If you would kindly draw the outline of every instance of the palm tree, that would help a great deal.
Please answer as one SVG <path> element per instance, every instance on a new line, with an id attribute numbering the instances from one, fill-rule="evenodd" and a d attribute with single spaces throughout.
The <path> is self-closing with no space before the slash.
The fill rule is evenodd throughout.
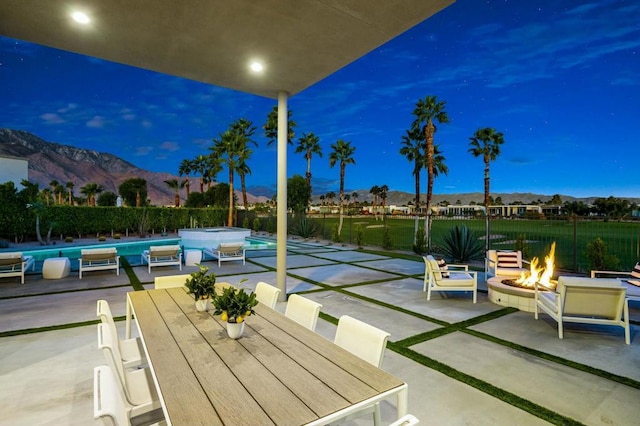
<path id="1" fill-rule="evenodd" d="M 49 207 L 51 195 L 51 190 L 48 188 L 43 188 L 41 192 L 42 197 L 45 199 L 47 207 L 48 205 Z"/>
<path id="2" fill-rule="evenodd" d="M 354 205 L 357 207 L 358 207 L 357 200 L 359 195 L 358 194 L 355 190 L 351 195 L 354 201 Z"/>
<path id="3" fill-rule="evenodd" d="M 202 178 L 204 182 L 207 186 L 208 191 L 211 187 L 212 182 L 217 181 L 216 177 L 222 170 L 222 162 L 220 158 L 213 152 L 207 156 L 207 160 L 205 165 L 205 169 L 203 173 Z"/>
<path id="4" fill-rule="evenodd" d="M 63 202 L 63 193 L 64 195 L 66 191 L 64 186 L 62 184 L 58 184 L 55 188 L 55 193 L 57 197 L 57 200 L 58 204 L 62 204 Z"/>
<path id="5" fill-rule="evenodd" d="M 266 136 L 268 140 L 267 146 L 271 146 L 275 142 L 277 141 L 278 125 L 278 107 L 274 106 L 272 110 L 268 113 L 267 121 L 263 127 Z M 287 140 L 289 145 L 293 145 L 293 140 L 295 136 L 295 131 L 296 123 L 291 119 L 292 115 L 292 110 L 289 109 L 287 112 L 288 129 L 287 130 Z"/>
<path id="6" fill-rule="evenodd" d="M 347 164 L 355 164 L 355 160 L 352 155 L 355 151 L 355 147 L 352 147 L 350 142 L 339 139 L 336 143 L 331 145 L 332 151 L 329 156 L 329 163 L 332 168 L 338 161 L 340 164 L 340 177 L 339 200 L 340 216 L 338 230 L 338 235 L 340 237 L 343 223 L 343 213 L 344 205 L 343 207 L 344 193 L 344 181 L 345 169 Z"/>
<path id="7" fill-rule="evenodd" d="M 105 189 L 96 183 L 89 183 L 80 188 L 80 192 L 87 197 L 87 202 L 89 206 L 95 206 L 95 196 L 100 193 Z"/>
<path id="8" fill-rule="evenodd" d="M 372 202 L 373 212 L 376 219 L 377 221 L 377 212 L 376 205 L 377 207 L 378 196 L 380 192 L 380 187 L 376 185 L 373 185 L 369 191 L 373 196 Z"/>
<path id="9" fill-rule="evenodd" d="M 320 195 L 319 200 L 320 198 L 321 207 L 325 206 L 324 205 L 325 195 Z M 321 210 L 322 212 L 322 207 Z"/>
<path id="10" fill-rule="evenodd" d="M 349 215 L 350 209 L 350 201 L 351 197 L 350 194 L 346 194 L 344 196 L 344 200 L 345 200 L 347 207 L 347 211 Z"/>
<path id="11" fill-rule="evenodd" d="M 205 174 L 207 170 L 209 158 L 207 156 L 200 154 L 193 160 L 192 165 L 192 172 L 200 174 L 200 192 L 204 192 Z"/>
<path id="12" fill-rule="evenodd" d="M 176 179 L 171 179 L 169 180 L 165 180 L 164 183 L 166 183 L 170 188 L 174 190 L 174 203 L 175 207 L 179 207 L 180 205 L 180 200 L 179 191 L 184 187 L 185 183 L 185 181 L 180 182 Z"/>
<path id="13" fill-rule="evenodd" d="M 332 191 L 331 191 L 326 194 L 327 204 L 328 205 L 330 206 L 333 205 L 333 200 L 335 197 L 335 193 Z"/>
<path id="14" fill-rule="evenodd" d="M 423 100 L 419 100 L 413 112 L 415 119 L 412 125 L 412 132 L 419 134 L 424 134 L 425 146 L 425 156 L 427 172 L 427 198 L 426 202 L 427 214 L 430 215 L 430 209 L 432 197 L 434 174 L 434 135 L 436 131 L 435 120 L 439 123 L 449 123 L 448 115 L 444 109 L 446 102 L 437 100 L 436 96 L 428 96 Z"/>
<path id="15" fill-rule="evenodd" d="M 59 183 L 58 181 L 54 179 L 49 184 L 49 185 L 51 188 L 51 193 L 53 201 L 54 205 L 56 201 L 55 193 L 56 195 L 56 189 L 59 185 Z"/>
<path id="16" fill-rule="evenodd" d="M 67 190 L 68 194 L 68 201 L 69 205 L 72 205 L 73 203 L 73 192 L 74 186 L 75 186 L 73 182 L 67 182 L 66 185 Z"/>
<path id="17" fill-rule="evenodd" d="M 486 250 L 490 250 L 490 216 L 489 212 L 490 176 L 490 162 L 496 160 L 500 153 L 500 147 L 504 142 L 503 134 L 492 128 L 477 129 L 474 136 L 470 138 L 470 148 L 468 151 L 476 158 L 482 156 L 485 165 L 484 174 L 484 199 L 486 227 L 486 233 L 485 246 Z"/>
<path id="18" fill-rule="evenodd" d="M 250 121 L 244 118 L 237 121 L 233 124 L 233 131 L 239 139 L 242 146 L 238 160 L 237 171 L 240 178 L 243 201 L 243 205 L 247 210 L 248 204 L 246 186 L 246 181 L 245 179 L 246 175 L 251 174 L 251 170 L 247 163 L 248 160 L 253 152 L 249 147 L 249 143 L 257 146 L 256 142 L 251 139 L 256 129 Z"/>
<path id="19" fill-rule="evenodd" d="M 381 200 L 382 210 L 382 217 L 384 220 L 385 212 L 385 208 L 387 195 L 389 190 L 388 185 L 385 184 L 380 187 L 379 195 Z"/>
<path id="20" fill-rule="evenodd" d="M 312 155 L 316 154 L 320 157 L 322 157 L 322 152 L 321 147 L 319 143 L 319 138 L 311 132 L 309 133 L 303 133 L 303 136 L 298 140 L 298 144 L 295 150 L 295 153 L 304 153 L 305 157 L 307 161 L 306 180 L 309 187 L 310 192 L 312 195 L 311 178 L 311 169 L 310 167 Z"/>
<path id="21" fill-rule="evenodd" d="M 186 190 L 187 194 L 187 199 L 189 198 L 190 192 L 190 183 L 189 176 L 193 169 L 193 164 L 192 160 L 185 159 L 179 164 L 178 172 L 180 177 L 186 176 L 185 183 Z"/>
<path id="22" fill-rule="evenodd" d="M 400 150 L 400 154 L 406 157 L 408 161 L 413 162 L 414 166 L 412 173 L 415 178 L 415 201 L 416 209 L 419 209 L 420 203 L 420 176 L 422 168 L 424 167 L 426 163 L 422 150 L 423 144 L 419 132 L 415 129 L 405 131 L 407 132 L 402 138 L 402 147 Z"/>

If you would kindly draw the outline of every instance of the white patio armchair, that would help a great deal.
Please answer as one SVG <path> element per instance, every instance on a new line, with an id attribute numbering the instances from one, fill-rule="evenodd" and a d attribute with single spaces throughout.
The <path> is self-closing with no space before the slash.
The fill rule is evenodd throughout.
<path id="1" fill-rule="evenodd" d="M 316 302 L 296 294 L 291 294 L 288 299 L 285 311 L 285 316 L 291 319 L 309 329 L 315 331 L 316 326 L 320 310 L 322 305 Z"/>
<path id="2" fill-rule="evenodd" d="M 599 278 L 600 276 L 617 277 L 622 277 L 626 281 L 633 285 L 640 286 L 640 262 L 637 262 L 631 271 L 619 271 L 597 270 L 592 270 L 590 274 L 591 278 Z"/>
<path id="3" fill-rule="evenodd" d="M 473 303 L 477 303 L 477 271 L 468 271 L 468 265 L 447 265 L 447 269 L 443 270 L 433 256 L 429 255 L 423 257 L 425 268 L 423 291 L 427 291 L 427 300 L 430 300 L 431 294 L 433 292 L 471 291 L 473 295 Z M 463 270 L 454 270 L 456 268 Z"/>
<path id="4" fill-rule="evenodd" d="M 0 278 L 9 277 L 21 277 L 21 284 L 24 284 L 25 272 L 30 268 L 35 271 L 35 261 L 33 256 L 26 256 L 21 252 L 7 252 L 3 253 L 0 253 Z"/>
<path id="5" fill-rule="evenodd" d="M 154 278 L 154 289 L 164 289 L 169 288 L 184 287 L 186 282 L 191 276 L 190 274 L 178 274 L 180 275 L 159 276 Z"/>
<path id="6" fill-rule="evenodd" d="M 97 317 L 101 320 L 103 324 L 107 324 L 111 329 L 112 336 L 114 336 L 120 353 L 123 366 L 126 368 L 138 367 L 147 363 L 142 343 L 140 338 L 120 339 L 118 337 L 116 325 L 109 305 L 106 300 L 97 300 Z"/>
<path id="7" fill-rule="evenodd" d="M 487 279 L 494 276 L 519 277 L 522 272 L 530 271 L 530 263 L 522 258 L 522 251 L 500 250 L 488 250 L 485 260 L 485 275 Z"/>

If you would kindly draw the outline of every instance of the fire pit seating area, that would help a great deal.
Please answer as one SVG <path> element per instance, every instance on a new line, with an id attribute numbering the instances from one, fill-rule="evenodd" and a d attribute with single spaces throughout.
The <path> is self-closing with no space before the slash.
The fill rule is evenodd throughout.
<path id="1" fill-rule="evenodd" d="M 529 265 L 528 261 L 522 259 L 522 251 L 492 250 L 488 250 L 485 260 L 485 275 L 487 279 L 493 276 L 512 277 L 519 277 L 522 272 L 526 272 L 529 267 L 523 267 L 523 263 Z"/>
<path id="2" fill-rule="evenodd" d="M 24 276 L 26 271 L 30 268 L 35 269 L 35 262 L 33 256 L 23 256 L 23 252 L 7 252 L 3 253 L 0 253 L 0 278 L 9 277 L 21 277 L 21 284 L 24 284 Z"/>
<path id="3" fill-rule="evenodd" d="M 115 269 L 118 276 L 119 274 L 119 262 L 120 258 L 115 247 L 110 248 L 84 249 L 81 250 L 81 256 L 79 260 L 79 278 L 82 279 L 83 272 L 90 271 Z"/>
<path id="4" fill-rule="evenodd" d="M 472 291 L 473 295 L 473 303 L 477 303 L 477 272 L 468 270 L 468 265 L 458 265 L 439 263 L 432 255 L 422 256 L 425 264 L 425 270 L 423 291 L 427 291 L 427 300 L 430 300 L 431 292 L 436 291 Z"/>
<path id="5" fill-rule="evenodd" d="M 630 335 L 628 302 L 626 298 L 626 288 L 616 279 L 595 279 L 583 277 L 577 277 L 559 276 L 556 291 L 551 290 L 537 283 L 534 286 L 535 310 L 535 318 L 538 319 L 540 310 L 547 314 L 558 323 L 558 338 L 563 339 L 563 324 L 567 322 L 589 324 L 612 325 L 624 327 L 626 345 L 630 344 Z"/>

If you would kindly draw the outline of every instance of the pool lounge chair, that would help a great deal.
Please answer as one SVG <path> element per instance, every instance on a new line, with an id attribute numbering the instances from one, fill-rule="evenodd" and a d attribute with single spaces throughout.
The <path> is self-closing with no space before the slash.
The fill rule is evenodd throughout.
<path id="1" fill-rule="evenodd" d="M 244 266 L 245 262 L 245 255 L 244 242 L 221 242 L 215 250 L 206 249 L 205 252 L 218 260 L 218 266 L 221 267 L 221 262 L 228 261 L 242 260 Z"/>
<path id="2" fill-rule="evenodd" d="M 180 272 L 182 269 L 182 253 L 179 245 L 165 245 L 163 246 L 150 246 L 149 250 L 144 250 L 141 256 L 143 265 L 146 262 L 148 266 L 148 273 L 151 273 L 151 268 L 158 266 L 170 266 L 175 265 L 179 266 Z"/>
<path id="3" fill-rule="evenodd" d="M 35 261 L 33 256 L 25 256 L 20 252 L 9 252 L 5 253 L 0 253 L 0 278 L 9 277 L 21 277 L 21 284 L 24 284 L 24 277 L 25 273 L 30 267 L 35 271 Z"/>
<path id="4" fill-rule="evenodd" d="M 81 249 L 81 256 L 79 260 L 79 278 L 82 279 L 83 271 L 107 270 L 114 269 L 116 270 L 116 274 L 119 275 L 119 256 L 116 248 L 100 248 L 96 249 Z"/>

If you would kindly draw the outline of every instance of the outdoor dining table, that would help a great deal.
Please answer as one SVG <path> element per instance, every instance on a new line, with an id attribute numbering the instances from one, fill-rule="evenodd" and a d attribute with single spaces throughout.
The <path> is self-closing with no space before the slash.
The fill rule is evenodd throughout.
<path id="1" fill-rule="evenodd" d="M 255 309 L 256 314 L 247 318 L 243 336 L 236 340 L 227 336 L 224 322 L 210 313 L 197 311 L 192 297 L 182 288 L 128 292 L 127 321 L 132 313 L 140 334 L 167 423 L 175 425 L 273 425 L 325 424 L 385 399 L 397 397 L 397 417 L 407 414 L 408 385 L 390 374 L 366 362 L 316 333 L 301 326 L 273 309 L 260 304 Z"/>

